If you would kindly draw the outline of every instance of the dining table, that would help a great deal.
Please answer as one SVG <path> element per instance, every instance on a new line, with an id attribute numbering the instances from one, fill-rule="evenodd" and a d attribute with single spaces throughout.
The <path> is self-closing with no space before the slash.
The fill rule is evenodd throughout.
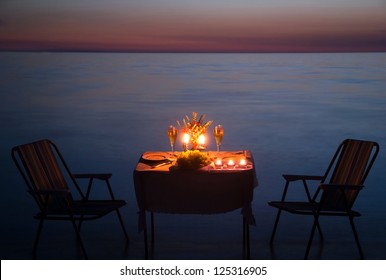
<path id="1" fill-rule="evenodd" d="M 211 163 L 199 168 L 189 169 L 178 167 L 177 158 L 181 152 L 147 151 L 141 155 L 133 172 L 134 187 L 138 206 L 138 230 L 144 233 L 145 251 L 145 258 L 149 257 L 148 245 L 146 212 L 150 213 L 151 239 L 151 249 L 154 250 L 154 213 L 193 214 L 199 214 L 203 215 L 227 213 L 239 209 L 243 220 L 243 228 L 242 232 L 244 257 L 250 258 L 249 225 L 255 225 L 255 221 L 252 208 L 253 193 L 258 184 L 253 156 L 249 150 L 238 150 L 234 151 L 201 151 L 211 158 Z"/>

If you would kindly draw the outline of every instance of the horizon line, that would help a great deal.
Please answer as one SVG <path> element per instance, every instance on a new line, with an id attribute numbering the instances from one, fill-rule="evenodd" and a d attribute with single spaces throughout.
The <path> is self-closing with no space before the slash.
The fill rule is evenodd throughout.
<path id="1" fill-rule="evenodd" d="M 13 52 L 17 53 L 26 52 L 44 53 L 42 52 L 50 53 L 48 52 L 55 53 L 136 53 L 141 54 L 139 53 L 170 54 L 260 54 L 276 54 L 285 53 L 289 54 L 294 53 L 294 54 L 299 53 L 355 53 L 385 53 L 386 50 L 339 50 L 323 51 L 319 50 L 311 51 L 313 50 L 305 51 L 189 51 L 183 50 L 177 51 L 145 50 L 113 50 L 107 49 L 103 50 L 83 49 L 0 49 L 0 53 L 3 52 Z"/>

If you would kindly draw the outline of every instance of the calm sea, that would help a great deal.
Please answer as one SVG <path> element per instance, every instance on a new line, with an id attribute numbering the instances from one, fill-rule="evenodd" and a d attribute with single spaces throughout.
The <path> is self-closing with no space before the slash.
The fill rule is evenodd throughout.
<path id="1" fill-rule="evenodd" d="M 136 215 L 137 207 L 133 190 L 132 171 L 141 153 L 147 150 L 168 150 L 167 127 L 194 111 L 206 115 L 208 120 L 214 120 L 214 125 L 222 124 L 225 129 L 222 149 L 248 149 L 253 152 L 260 186 L 256 189 L 253 206 L 258 226 L 252 230 L 252 240 L 263 252 L 271 230 L 275 213 L 265 202 L 280 198 L 283 185 L 282 173 L 301 173 L 322 174 L 339 143 L 346 138 L 357 138 L 378 141 L 382 150 L 367 181 L 366 187 L 357 202 L 357 208 L 363 215 L 356 223 L 369 258 L 386 258 L 386 157 L 384 151 L 386 144 L 386 53 L 312 54 L 135 54 L 113 53 L 0 53 L 0 118 L 1 144 L 0 148 L 2 188 L 1 203 L 2 222 L 6 229 L 2 231 L 2 258 L 24 258 L 15 253 L 16 239 L 23 239 L 28 231 L 27 245 L 33 238 L 36 224 L 29 216 L 35 209 L 11 160 L 10 151 L 13 146 L 47 137 L 57 143 L 73 172 L 112 172 L 116 194 L 130 202 L 125 212 L 132 239 L 139 241 L 129 258 L 142 258 L 140 252 L 142 239 L 136 230 Z M 211 220 L 202 223 L 199 218 L 188 217 L 189 224 L 202 227 L 202 237 L 214 231 Z M 305 224 L 303 228 L 280 232 L 288 239 L 303 240 L 302 231 L 308 232 L 310 224 Z M 340 231 L 351 238 L 351 232 L 347 222 Z M 239 219 L 239 213 L 230 214 L 223 222 Z M 214 138 L 209 133 L 209 149 L 215 149 Z M 173 252 L 163 257 L 175 258 L 178 253 Z M 331 235 L 339 241 L 339 236 L 331 230 Z M 177 218 L 167 216 L 164 223 Z M 299 189 L 294 189 L 294 195 L 298 196 Z M 191 229 L 182 230 L 187 236 Z M 182 257 L 202 258 L 195 255 Z M 341 219 L 333 225 L 342 224 Z M 262 253 L 261 258 L 270 258 Z"/>

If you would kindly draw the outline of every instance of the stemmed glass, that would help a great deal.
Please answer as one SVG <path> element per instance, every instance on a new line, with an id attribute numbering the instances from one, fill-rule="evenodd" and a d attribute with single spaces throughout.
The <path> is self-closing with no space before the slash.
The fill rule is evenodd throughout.
<path id="1" fill-rule="evenodd" d="M 173 155 L 174 153 L 174 147 L 177 137 L 178 132 L 177 128 L 171 125 L 170 125 L 168 129 L 168 135 L 171 147 L 171 151 Z"/>
<path id="2" fill-rule="evenodd" d="M 216 127 L 215 125 L 214 131 L 214 135 L 217 147 L 217 152 L 221 151 L 220 150 L 220 146 L 222 141 L 224 131 L 222 126 L 221 125 L 217 125 Z"/>

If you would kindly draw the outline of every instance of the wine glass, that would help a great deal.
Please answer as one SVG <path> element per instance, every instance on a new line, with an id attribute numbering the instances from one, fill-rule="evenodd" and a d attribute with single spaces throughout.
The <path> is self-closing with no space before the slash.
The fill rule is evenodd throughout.
<path id="1" fill-rule="evenodd" d="M 221 125 L 217 125 L 216 127 L 215 125 L 214 131 L 214 135 L 217 147 L 217 152 L 221 151 L 220 150 L 220 146 L 221 144 L 224 131 L 222 126 Z"/>
<path id="2" fill-rule="evenodd" d="M 178 132 L 177 128 L 171 125 L 170 125 L 168 129 L 168 135 L 171 147 L 171 151 L 173 155 L 174 153 L 174 147 L 176 140 Z"/>

